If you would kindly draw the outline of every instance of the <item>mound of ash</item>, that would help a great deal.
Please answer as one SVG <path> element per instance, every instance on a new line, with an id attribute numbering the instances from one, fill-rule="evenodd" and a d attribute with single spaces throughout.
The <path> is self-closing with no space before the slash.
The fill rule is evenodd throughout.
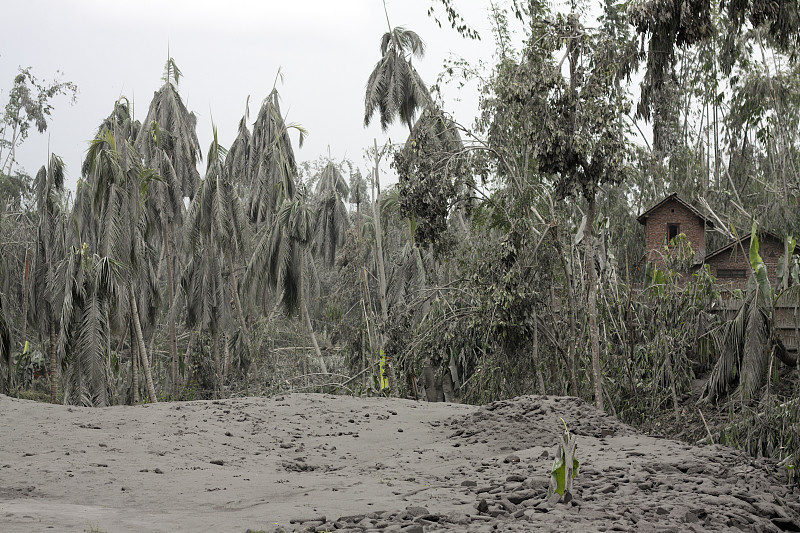
<path id="1" fill-rule="evenodd" d="M 635 430 L 612 417 L 599 411 L 579 398 L 548 396 L 525 396 L 491 403 L 466 416 L 458 416 L 448 419 L 444 424 L 454 429 L 450 437 L 462 439 L 471 444 L 482 443 L 488 445 L 496 451 L 520 450 L 538 446 L 550 447 L 556 443 L 563 432 L 565 423 L 572 435 L 600 438 L 619 436 L 628 436 L 638 434 Z"/>

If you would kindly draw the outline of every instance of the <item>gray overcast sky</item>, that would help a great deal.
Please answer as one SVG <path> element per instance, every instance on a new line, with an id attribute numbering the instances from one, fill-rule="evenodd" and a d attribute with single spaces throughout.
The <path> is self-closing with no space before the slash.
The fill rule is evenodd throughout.
<path id="1" fill-rule="evenodd" d="M 271 89 L 280 66 L 286 80 L 279 86 L 282 110 L 288 120 L 302 125 L 311 133 L 302 149 L 295 145 L 298 161 L 312 160 L 330 151 L 334 160 L 347 156 L 365 170 L 361 149 L 390 137 L 395 142 L 405 141 L 407 130 L 399 125 L 382 134 L 377 119 L 367 130 L 362 126 L 365 82 L 380 56 L 379 40 L 388 27 L 381 0 L 230 0 L 226 2 L 199 0 L 22 0 L 5 3 L 0 24 L 0 95 L 4 104 L 18 67 L 31 67 L 38 78 L 53 79 L 57 70 L 63 72 L 61 79 L 75 82 L 80 90 L 77 103 L 71 107 L 65 98 L 58 98 L 48 131 L 43 135 L 34 132 L 17 155 L 18 164 L 32 175 L 46 162 L 49 136 L 50 150 L 65 158 L 69 188 L 74 188 L 87 146 L 101 120 L 111 112 L 114 101 L 123 95 L 134 101 L 136 118 L 143 119 L 155 90 L 161 85 L 161 78 L 168 51 L 183 72 L 179 91 L 190 109 L 198 115 L 198 134 L 204 154 L 211 140 L 211 116 L 218 129 L 221 143 L 227 146 L 233 141 L 247 96 L 251 95 L 251 126 L 262 100 Z M 457 55 L 473 61 L 491 59 L 494 47 L 488 20 L 488 0 L 462 0 L 457 3 L 470 24 L 480 31 L 483 41 L 465 40 L 446 24 L 441 29 L 426 14 L 433 0 L 386 0 L 391 24 L 416 30 L 427 44 L 427 56 L 414 64 L 427 84 L 433 85 L 446 57 Z M 459 91 L 454 86 L 444 90 L 445 106 L 462 123 L 471 123 L 478 106 L 477 82 Z"/>

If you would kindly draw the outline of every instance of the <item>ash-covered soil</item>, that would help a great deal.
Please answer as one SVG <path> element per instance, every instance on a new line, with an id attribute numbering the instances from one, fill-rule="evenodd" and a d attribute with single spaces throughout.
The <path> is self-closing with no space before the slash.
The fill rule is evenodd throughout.
<path id="1" fill-rule="evenodd" d="M 800 531 L 800 497 L 787 486 L 776 466 L 721 446 L 696 447 L 643 435 L 575 398 L 528 396 L 480 407 L 390 399 L 294 394 L 273 398 L 253 398 L 90 409 L 42 404 L 0 396 L 0 532 L 58 531 L 141 532 L 209 531 L 214 532 L 276 531 L 423 532 L 444 531 L 665 531 Z M 581 465 L 569 503 L 546 497 L 557 442 L 565 423 L 578 442 L 577 455 Z"/>

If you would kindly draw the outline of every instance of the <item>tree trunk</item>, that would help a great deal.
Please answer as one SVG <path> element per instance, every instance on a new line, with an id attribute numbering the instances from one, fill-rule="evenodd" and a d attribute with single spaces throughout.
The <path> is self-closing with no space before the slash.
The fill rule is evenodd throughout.
<path id="1" fill-rule="evenodd" d="M 577 376 L 579 366 L 576 347 L 578 341 L 577 336 L 577 327 L 576 323 L 577 305 L 574 290 L 572 262 L 571 255 L 571 248 L 564 250 L 556 228 L 553 228 L 554 236 L 554 241 L 557 245 L 562 266 L 564 272 L 568 307 L 569 338 L 567 342 L 567 354 L 568 368 L 572 390 L 572 395 L 576 397 L 580 395 Z M 565 255 L 568 251 L 570 254 L 569 258 Z M 556 300 L 553 296 L 553 304 Z"/>
<path id="2" fill-rule="evenodd" d="M 243 344 L 244 344 L 247 356 L 249 359 L 251 353 L 250 344 L 250 337 L 246 321 L 244 317 L 243 309 L 238 291 L 238 280 L 236 276 L 232 259 L 229 256 L 228 261 L 228 265 L 230 272 L 230 277 L 237 316 L 241 330 L 240 334 L 244 340 Z M 247 390 L 248 380 L 249 369 L 245 374 L 245 387 Z M 245 368 L 249 368 L 247 365 Z"/>
<path id="3" fill-rule="evenodd" d="M 379 298 L 382 317 L 384 324 L 388 322 L 388 313 L 386 297 L 387 287 L 383 252 L 382 241 L 381 212 L 381 193 L 379 177 L 379 167 L 380 157 L 377 151 L 377 143 L 375 140 L 375 146 L 376 154 L 375 158 L 374 179 L 373 183 L 377 192 L 373 202 L 373 207 L 374 223 L 376 234 L 376 241 L 379 282 Z"/>
<path id="4" fill-rule="evenodd" d="M 228 261 L 228 266 L 231 274 L 231 278 L 232 291 L 238 320 L 247 345 L 249 350 L 249 335 L 247 325 L 244 317 L 242 304 L 238 292 L 238 281 L 235 273 L 232 259 L 229 256 Z"/>
<path id="5" fill-rule="evenodd" d="M 322 372 L 327 374 L 328 372 L 326 364 L 322 355 L 321 350 L 318 344 L 311 322 L 310 316 L 305 302 L 302 302 L 302 312 L 304 316 L 304 320 L 305 324 L 308 329 L 312 342 L 313 346 L 319 362 Z"/>
<path id="6" fill-rule="evenodd" d="M 7 386 L 6 394 L 10 396 L 12 395 L 13 370 L 12 357 L 12 350 L 10 345 L 6 354 L 7 372 L 6 378 Z"/>
<path id="7" fill-rule="evenodd" d="M 378 151 L 377 142 L 374 138 L 375 157 L 374 182 L 377 193 L 373 203 L 374 222 L 376 234 L 376 241 L 379 276 L 379 297 L 383 324 L 380 330 L 383 330 L 388 322 L 388 312 L 386 298 L 387 287 L 382 242 L 382 234 L 380 212 L 381 193 L 380 189 L 379 170 L 379 165 L 381 157 Z M 385 358 L 385 363 L 391 396 L 398 397 L 398 392 L 397 383 L 392 360 L 390 356 L 384 354 Z M 383 340 L 381 335 L 378 335 L 379 354 L 383 349 Z"/>
<path id="8" fill-rule="evenodd" d="M 300 278 L 300 300 L 302 320 L 307 328 L 312 341 L 313 346 L 321 368 L 322 373 L 328 374 L 327 367 L 323 357 L 314 332 L 313 327 L 307 307 L 305 299 L 305 279 L 303 266 L 301 263 Z"/>
<path id="9" fill-rule="evenodd" d="M 141 325 L 136 298 L 132 285 L 129 285 L 129 296 L 132 316 L 138 345 L 146 382 L 148 390 L 148 394 L 152 403 L 158 402 L 154 387 L 148 358 L 142 332 Z"/>
<path id="10" fill-rule="evenodd" d="M 212 331 L 212 350 L 215 367 L 215 398 L 219 399 L 220 397 L 222 383 L 222 374 L 221 363 L 219 355 L 218 338 L 217 326 L 212 325 L 211 329 Z"/>
<path id="11" fill-rule="evenodd" d="M 133 321 L 131 320 L 129 324 L 131 331 L 131 340 L 130 344 L 131 354 L 132 382 L 132 401 L 135 406 L 140 402 L 139 389 L 139 377 L 138 373 L 139 361 L 139 348 L 138 339 L 134 331 Z"/>
<path id="12" fill-rule="evenodd" d="M 229 342 L 229 338 L 227 334 L 223 334 L 223 351 L 224 355 L 223 364 L 222 383 L 224 388 L 224 383 L 225 383 L 230 372 L 231 359 L 230 352 Z"/>
<path id="13" fill-rule="evenodd" d="M 21 346 L 20 352 L 24 352 L 25 346 L 27 339 L 27 319 L 29 303 L 29 285 L 30 263 L 30 253 L 26 246 L 25 257 L 23 287 L 22 318 L 21 341 L 22 345 Z"/>
<path id="14" fill-rule="evenodd" d="M 186 371 L 186 379 L 184 383 L 191 383 L 194 378 L 193 366 L 191 363 L 192 353 L 194 345 L 194 336 L 195 332 L 191 329 L 188 333 L 187 349 L 185 353 L 183 358 L 185 371 Z"/>
<path id="15" fill-rule="evenodd" d="M 589 328 L 594 387 L 595 405 L 598 410 L 604 411 L 604 404 L 599 346 L 599 330 L 597 320 L 597 279 L 595 267 L 595 247 L 593 229 L 593 223 L 595 216 L 595 194 L 594 192 L 587 198 L 588 202 L 587 218 L 585 236 L 586 271 L 588 280 L 588 303 L 587 308 L 589 323 Z"/>
<path id="16" fill-rule="evenodd" d="M 56 340 L 55 325 L 51 312 L 50 315 L 49 333 L 50 341 L 50 389 L 51 403 L 57 403 L 57 374 L 58 376 L 57 367 L 57 359 Z"/>
<path id="17" fill-rule="evenodd" d="M 361 211 L 360 209 L 361 201 L 356 202 L 357 212 L 356 223 L 357 229 L 357 233 L 359 245 L 359 253 L 361 250 L 361 244 L 362 240 L 361 235 L 361 217 L 360 215 Z"/>
<path id="18" fill-rule="evenodd" d="M 532 358 L 536 373 L 539 390 L 539 394 L 545 395 L 547 393 L 542 370 L 539 363 L 538 318 L 535 308 L 533 311 L 533 339 Z"/>
<path id="19" fill-rule="evenodd" d="M 15 160 L 17 136 L 18 127 L 16 123 L 12 128 L 11 145 L 11 149 L 9 165 L 6 174 L 10 179 L 12 175 L 12 170 Z"/>
<path id="20" fill-rule="evenodd" d="M 168 314 L 169 326 L 169 347 L 171 364 L 172 392 L 172 399 L 177 398 L 179 387 L 179 371 L 177 341 L 174 307 L 174 264 L 172 236 L 171 227 L 166 230 L 166 254 L 168 281 L 168 300 L 169 310 Z"/>

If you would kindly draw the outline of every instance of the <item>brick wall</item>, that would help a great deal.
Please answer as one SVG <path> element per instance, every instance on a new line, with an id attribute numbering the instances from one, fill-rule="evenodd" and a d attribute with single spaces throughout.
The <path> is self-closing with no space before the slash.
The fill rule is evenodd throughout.
<path id="1" fill-rule="evenodd" d="M 668 230 L 669 224 L 678 224 L 680 233 L 685 234 L 695 254 L 695 263 L 700 261 L 706 256 L 705 242 L 704 221 L 678 201 L 670 200 L 649 215 L 646 221 L 645 231 L 646 237 L 645 243 L 648 256 L 648 260 L 663 268 L 664 263 L 663 259 L 664 247 L 667 241 Z"/>
<path id="2" fill-rule="evenodd" d="M 710 266 L 712 274 L 718 278 L 719 284 L 733 288 L 744 288 L 751 273 L 749 258 L 750 239 L 746 238 L 741 244 L 734 245 L 731 249 L 709 258 L 706 262 Z M 784 244 L 766 234 L 759 242 L 759 252 L 767 268 L 768 275 L 774 288 L 776 280 L 778 262 L 784 251 Z M 743 271 L 743 277 L 730 277 L 720 270 L 727 270 L 729 274 L 733 271 Z"/>

